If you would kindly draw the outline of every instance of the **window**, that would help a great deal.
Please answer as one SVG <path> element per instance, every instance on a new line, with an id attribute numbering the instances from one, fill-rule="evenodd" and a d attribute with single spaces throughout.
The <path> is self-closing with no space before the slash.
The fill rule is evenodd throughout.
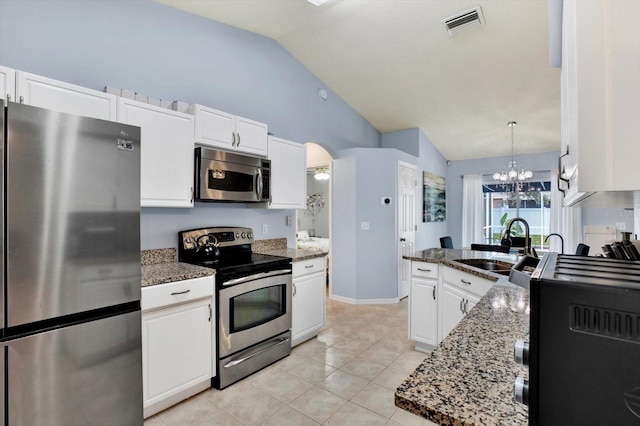
<path id="1" fill-rule="evenodd" d="M 483 184 L 484 205 L 483 216 L 483 235 L 486 243 L 493 244 L 499 244 L 507 222 L 516 217 L 521 217 L 529 224 L 532 247 L 543 250 L 548 249 L 548 243 L 543 242 L 549 233 L 551 197 L 551 182 L 546 180 L 524 183 L 520 191 L 511 191 L 509 187 L 505 188 L 502 184 L 488 183 Z M 524 236 L 525 232 L 521 224 L 517 223 L 512 228 L 512 235 Z M 491 180 L 491 176 L 485 179 Z"/>

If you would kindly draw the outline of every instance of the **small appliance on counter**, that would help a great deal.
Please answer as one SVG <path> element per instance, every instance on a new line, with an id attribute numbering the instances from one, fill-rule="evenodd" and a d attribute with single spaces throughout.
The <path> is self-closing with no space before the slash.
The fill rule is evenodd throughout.
<path id="1" fill-rule="evenodd" d="M 252 229 L 239 227 L 212 227 L 178 232 L 178 261 L 185 262 L 215 269 L 217 316 L 217 376 L 212 381 L 212 386 L 222 389 L 288 355 L 291 349 L 292 258 L 253 253 L 250 247 L 254 240 Z"/>
<path id="2" fill-rule="evenodd" d="M 514 354 L 517 362 L 529 367 L 529 380 L 517 378 L 514 390 L 516 400 L 529 404 L 529 425 L 584 425 L 588 424 L 635 425 L 640 423 L 640 262 L 634 261 L 547 253 L 533 273 L 530 282 L 530 342 L 517 342 Z"/>

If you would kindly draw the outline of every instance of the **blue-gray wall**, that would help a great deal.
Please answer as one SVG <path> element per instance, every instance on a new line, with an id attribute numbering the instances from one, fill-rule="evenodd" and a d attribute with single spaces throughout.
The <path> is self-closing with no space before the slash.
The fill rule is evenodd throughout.
<path id="1" fill-rule="evenodd" d="M 128 89 L 156 98 L 202 104 L 267 123 L 271 132 L 280 137 L 302 143 L 314 141 L 333 154 L 349 147 L 380 147 L 380 133 L 319 80 L 274 40 L 180 11 L 149 0 L 111 0 L 89 1 L 63 0 L 0 0 L 0 64 L 17 69 L 99 90 L 106 86 Z M 295 227 L 285 227 L 285 215 L 294 215 L 294 210 L 278 211 L 255 210 L 240 206 L 197 204 L 194 209 L 142 209 L 142 248 L 176 247 L 176 231 L 206 225 L 237 225 L 254 227 L 258 239 L 286 237 L 293 246 Z M 317 94 L 319 88 L 325 88 L 330 96 L 323 102 Z M 262 224 L 268 224 L 269 234 L 261 235 Z"/>
<path id="2" fill-rule="evenodd" d="M 447 234 L 447 219 L 443 222 L 422 222 L 423 202 L 423 175 L 424 171 L 447 177 L 447 161 L 422 131 L 417 128 L 413 128 L 382 134 L 381 144 L 382 148 L 396 148 L 417 157 L 414 164 L 417 166 L 418 196 L 416 200 L 417 208 L 417 221 L 416 248 L 420 249 L 439 246 L 439 238 Z M 447 205 L 447 217 L 450 211 Z"/>
<path id="3" fill-rule="evenodd" d="M 416 165 L 416 158 L 396 149 L 386 149 L 355 148 L 339 152 L 341 157 L 333 162 L 332 191 L 334 204 L 342 207 L 335 207 L 332 211 L 332 294 L 341 297 L 360 300 L 385 299 L 395 299 L 397 295 L 397 279 L 398 245 L 396 220 L 397 212 L 397 170 L 398 160 Z M 386 196 L 392 197 L 392 205 L 383 205 L 380 200 Z M 361 230 L 361 222 L 369 222 L 370 230 Z M 338 245 L 338 235 L 341 241 Z"/>

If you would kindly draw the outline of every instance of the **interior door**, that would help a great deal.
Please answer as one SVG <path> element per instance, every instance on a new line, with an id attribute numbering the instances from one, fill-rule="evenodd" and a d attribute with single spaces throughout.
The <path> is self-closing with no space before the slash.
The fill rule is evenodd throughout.
<path id="1" fill-rule="evenodd" d="M 398 218 L 397 222 L 399 239 L 398 248 L 398 300 L 408 296 L 410 283 L 411 271 L 411 261 L 402 258 L 403 256 L 411 254 L 415 249 L 416 232 L 417 228 L 416 221 L 416 190 L 417 186 L 416 173 L 416 167 L 399 161 L 398 166 Z"/>

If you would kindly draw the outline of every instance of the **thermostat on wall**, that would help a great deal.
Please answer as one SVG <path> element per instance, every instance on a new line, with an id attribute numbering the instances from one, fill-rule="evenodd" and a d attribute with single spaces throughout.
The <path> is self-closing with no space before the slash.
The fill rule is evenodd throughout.
<path id="1" fill-rule="evenodd" d="M 392 203 L 392 198 L 390 197 L 382 197 L 381 200 L 381 204 L 384 205 L 391 205 Z"/>

